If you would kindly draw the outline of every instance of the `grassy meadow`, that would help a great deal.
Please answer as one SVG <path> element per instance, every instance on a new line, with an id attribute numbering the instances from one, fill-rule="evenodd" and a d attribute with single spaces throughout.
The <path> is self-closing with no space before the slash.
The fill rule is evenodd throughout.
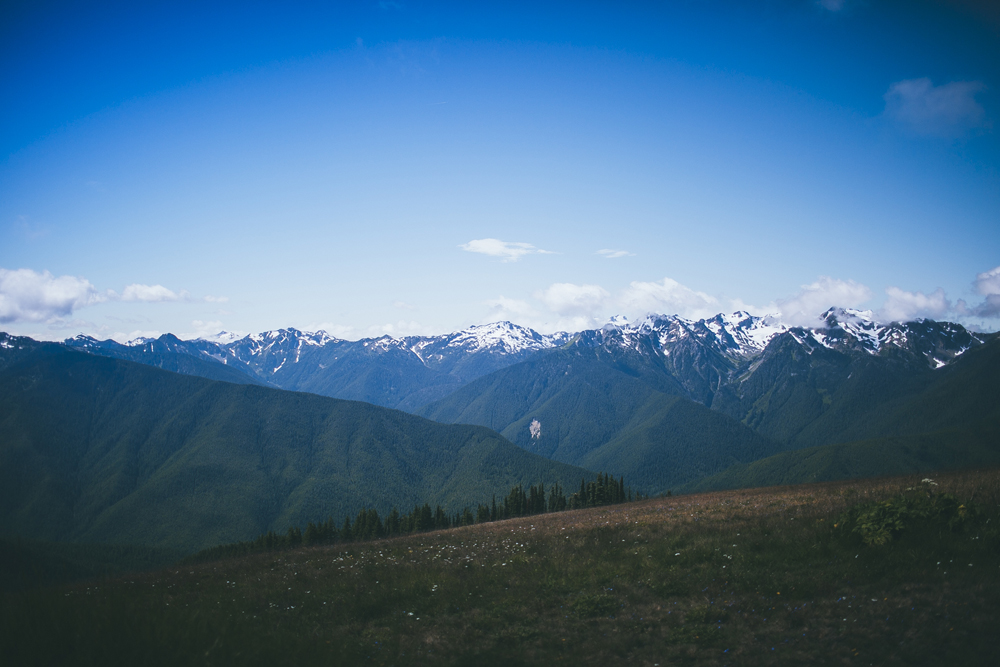
<path id="1" fill-rule="evenodd" d="M 1000 470 L 934 474 L 934 483 L 911 477 L 710 493 L 652 499 L 630 504 L 549 514 L 378 541 L 270 553 L 4 595 L 0 622 L 0 653 L 10 665 L 224 665 L 325 664 L 419 665 L 602 664 L 670 665 L 873 664 L 995 664 L 1000 596 Z M 867 542 L 874 521 L 882 539 Z"/>

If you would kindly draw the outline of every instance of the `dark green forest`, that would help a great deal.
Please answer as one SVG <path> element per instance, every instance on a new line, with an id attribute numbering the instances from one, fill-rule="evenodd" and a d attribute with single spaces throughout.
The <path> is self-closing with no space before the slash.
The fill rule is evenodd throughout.
<path id="1" fill-rule="evenodd" d="M 40 345 L 7 364 L 0 374 L 0 427 L 4 436 L 0 453 L 0 534 L 41 540 L 141 545 L 191 551 L 333 516 L 350 516 L 369 506 L 381 512 L 426 502 L 453 512 L 519 484 L 546 483 L 572 484 L 591 473 L 522 450 L 483 427 L 441 425 L 413 415 L 369 404 L 179 375 L 135 363 L 76 352 L 57 345 Z"/>
<path id="2" fill-rule="evenodd" d="M 306 527 L 292 526 L 283 534 L 270 531 L 252 540 L 216 546 L 201 551 L 184 560 L 193 563 L 266 551 L 291 549 L 303 546 L 327 545 L 378 539 L 415 533 L 454 528 L 540 514 L 611 505 L 645 499 L 644 494 L 632 491 L 621 478 L 615 480 L 605 472 L 592 481 L 581 480 L 579 490 L 566 496 L 563 488 L 557 483 L 552 484 L 547 494 L 543 482 L 526 489 L 521 484 L 515 486 L 498 502 L 495 496 L 489 504 L 481 503 L 474 508 L 468 506 L 450 516 L 439 504 L 433 511 L 430 504 L 417 505 L 408 513 L 402 514 L 395 506 L 384 518 L 374 509 L 361 509 L 353 521 L 347 516 L 340 523 L 332 517 L 322 522 L 309 522 Z"/>

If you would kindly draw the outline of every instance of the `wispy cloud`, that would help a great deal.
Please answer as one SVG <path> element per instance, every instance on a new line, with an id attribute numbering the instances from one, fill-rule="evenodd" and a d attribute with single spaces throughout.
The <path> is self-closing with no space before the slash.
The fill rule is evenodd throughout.
<path id="1" fill-rule="evenodd" d="M 601 255 L 604 257 L 610 259 L 614 259 L 629 256 L 634 256 L 634 253 L 629 252 L 625 250 L 617 249 L 603 249 L 599 250 L 595 253 Z"/>
<path id="2" fill-rule="evenodd" d="M 980 81 L 960 81 L 934 86 L 930 78 L 919 78 L 900 81 L 892 84 L 884 95 L 886 115 L 914 132 L 924 135 L 956 137 L 971 129 L 984 126 L 987 122 L 984 108 L 976 101 L 976 94 L 986 89 Z"/>
<path id="3" fill-rule="evenodd" d="M 80 277 L 66 276 L 56 277 L 47 271 L 39 273 L 29 269 L 8 270 L 0 268 L 0 323 L 29 322 L 39 323 L 44 322 L 52 323 L 60 318 L 70 317 L 76 309 L 106 300 L 88 280 Z"/>
<path id="4" fill-rule="evenodd" d="M 759 316 L 773 316 L 792 326 L 821 326 L 820 315 L 831 307 L 854 308 L 864 306 L 873 299 L 873 291 L 862 283 L 822 275 L 815 282 L 804 285 L 792 296 L 775 300 L 763 307 L 750 305 L 739 299 L 720 298 L 691 288 L 667 276 L 660 281 L 633 281 L 624 289 L 614 294 L 597 284 L 555 283 L 544 289 L 535 291 L 531 299 L 525 300 L 501 296 L 486 303 L 490 321 L 501 319 L 510 320 L 545 333 L 557 331 L 577 331 L 601 326 L 615 316 L 624 316 L 632 322 L 650 314 L 676 315 L 693 320 L 711 317 L 721 312 L 747 311 Z M 872 315 L 881 322 L 908 322 L 919 318 L 948 319 L 976 326 L 980 318 L 1000 318 L 1000 266 L 976 275 L 972 288 L 985 299 L 979 304 L 969 307 L 961 298 L 956 302 L 949 299 L 942 287 L 930 293 L 904 290 L 893 286 L 885 289 L 886 299 Z"/>
<path id="5" fill-rule="evenodd" d="M 116 301 L 125 302 L 170 302 L 190 300 L 189 292 L 182 290 L 177 292 L 160 285 L 131 284 L 125 287 L 120 294 L 111 289 L 100 293 L 91 282 L 82 277 L 68 276 L 57 277 L 47 271 L 37 272 L 30 269 L 9 270 L 0 268 L 0 323 L 44 323 L 51 327 L 66 325 L 81 328 L 93 328 L 93 324 L 77 320 L 67 321 L 77 309 L 101 303 Z M 204 301 L 221 302 L 226 298 L 206 297 Z"/>
<path id="6" fill-rule="evenodd" d="M 578 285 L 570 283 L 556 283 L 551 285 L 546 289 L 536 293 L 535 297 L 540 301 L 552 312 L 562 315 L 585 316 L 593 316 L 600 312 L 606 304 L 610 295 L 606 290 L 597 285 Z"/>
<path id="7" fill-rule="evenodd" d="M 224 330 L 223 322 L 219 320 L 208 321 L 198 320 L 194 320 L 190 323 L 195 331 L 182 334 L 178 334 L 178 337 L 184 339 L 192 339 L 203 338 L 210 339 Z"/>
<path id="8" fill-rule="evenodd" d="M 803 326 L 816 326 L 819 315 L 832 306 L 847 307 L 856 307 L 868 301 L 872 296 L 871 290 L 866 286 L 851 280 L 841 280 L 822 275 L 816 282 L 802 286 L 799 292 L 789 298 L 777 300 L 776 306 L 780 313 L 782 321 L 790 325 Z"/>
<path id="9" fill-rule="evenodd" d="M 528 243 L 516 242 L 507 242 L 491 238 L 486 238 L 471 241 L 459 246 L 462 250 L 501 258 L 505 262 L 514 262 L 526 255 L 533 254 L 556 254 L 550 251 L 540 249 Z"/>
<path id="10" fill-rule="evenodd" d="M 720 304 L 716 298 L 703 292 L 695 291 L 666 276 L 661 282 L 632 281 L 629 286 L 618 298 L 619 311 L 632 318 L 651 313 L 677 314 L 683 317 L 697 319 L 711 316 L 719 312 Z"/>
<path id="11" fill-rule="evenodd" d="M 396 338 L 414 335 L 427 335 L 431 333 L 429 328 L 415 321 L 407 321 L 401 320 L 395 323 L 389 323 L 370 326 L 367 331 L 368 336 L 378 337 L 386 335 Z"/>
<path id="12" fill-rule="evenodd" d="M 1000 318 L 1000 266 L 988 271 L 978 274 L 973 284 L 975 291 L 985 297 L 983 302 L 969 310 L 971 315 L 987 318 Z"/>
<path id="13" fill-rule="evenodd" d="M 623 315 L 630 319 L 638 319 L 650 313 L 674 314 L 695 319 L 714 315 L 724 308 L 715 297 L 689 288 L 670 278 L 657 282 L 635 281 L 619 293 L 613 294 L 601 286 L 593 284 L 555 283 L 545 289 L 536 291 L 531 302 L 502 296 L 486 303 L 490 307 L 489 318 L 494 319 L 509 319 L 543 332 L 564 331 L 577 331 L 601 326 L 614 316 Z"/>
<path id="14" fill-rule="evenodd" d="M 985 296 L 1000 294 L 1000 266 L 999 266 L 988 271 L 977 274 L 976 278 L 973 284 L 976 293 Z"/>
<path id="15" fill-rule="evenodd" d="M 486 321 L 509 320 L 544 333 L 559 331 L 577 331 L 597 327 L 602 323 L 600 310 L 587 303 L 587 287 L 565 284 L 557 284 L 536 293 L 534 303 L 523 300 L 509 298 L 502 295 L 485 303 L 489 308 Z M 591 294 L 590 298 L 601 297 L 600 293 Z M 548 303 L 539 300 L 546 299 Z"/>
<path id="16" fill-rule="evenodd" d="M 134 330 L 130 332 L 116 332 L 110 335 L 110 338 L 119 342 L 124 343 L 141 338 L 157 338 L 163 334 L 163 332 L 156 330 Z"/>
<path id="17" fill-rule="evenodd" d="M 886 321 L 906 322 L 919 318 L 941 319 L 953 312 L 954 308 L 941 287 L 930 294 L 906 291 L 896 287 L 890 287 L 885 290 L 888 298 L 878 312 L 879 319 Z"/>
<path id="18" fill-rule="evenodd" d="M 953 302 L 949 300 L 943 288 L 939 288 L 929 294 L 905 291 L 897 287 L 886 288 L 888 298 L 878 312 L 878 316 L 885 321 L 909 321 L 917 318 L 944 319 L 954 319 L 975 325 L 976 318 L 992 319 L 1000 317 L 1000 265 L 990 270 L 978 274 L 972 284 L 975 293 L 984 297 L 983 301 L 977 305 L 970 306 L 963 298 Z"/>
<path id="19" fill-rule="evenodd" d="M 123 291 L 120 298 L 123 301 L 160 302 L 185 300 L 189 295 L 186 291 L 175 292 L 161 285 L 129 284 Z"/>
<path id="20" fill-rule="evenodd" d="M 229 301 L 229 298 L 225 296 L 218 297 L 210 295 L 203 296 L 204 301 L 212 303 L 225 303 Z"/>

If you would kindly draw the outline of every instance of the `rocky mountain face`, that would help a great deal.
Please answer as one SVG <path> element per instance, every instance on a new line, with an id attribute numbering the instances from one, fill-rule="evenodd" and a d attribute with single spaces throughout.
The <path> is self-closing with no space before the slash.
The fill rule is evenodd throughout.
<path id="1" fill-rule="evenodd" d="M 470 328 L 443 336 L 394 338 L 389 336 L 351 341 L 335 338 L 323 332 L 303 332 L 293 328 L 264 332 L 229 341 L 224 334 L 213 340 L 180 340 L 168 333 L 156 339 L 137 339 L 124 344 L 82 336 L 64 341 L 68 346 L 101 355 L 141 362 L 177 372 L 237 382 L 250 382 L 295 391 L 303 391 L 344 399 L 359 400 L 389 407 L 411 410 L 444 396 L 473 379 L 518 362 L 539 351 L 560 345 L 567 334 L 544 336 L 532 330 L 505 321 Z"/>
<path id="2" fill-rule="evenodd" d="M 554 348 L 592 349 L 615 367 L 644 378 L 659 390 L 676 393 L 742 419 L 748 416 L 779 374 L 785 379 L 823 376 L 827 384 L 840 377 L 834 368 L 848 369 L 848 359 L 879 359 L 920 371 L 944 366 L 983 339 L 957 324 L 927 320 L 879 325 L 869 313 L 850 309 L 829 309 L 813 327 L 790 327 L 778 321 L 741 312 L 694 321 L 675 316 L 652 315 L 634 324 L 619 322 L 595 330 L 547 335 L 507 322 L 491 323 L 440 336 L 383 337 L 346 341 L 321 332 L 304 332 L 291 328 L 255 334 L 233 340 L 221 333 L 215 340 L 181 340 L 168 333 L 157 339 L 138 339 L 125 344 L 82 336 L 64 342 L 69 346 L 101 355 L 137 361 L 181 373 L 363 401 L 411 411 L 441 398 L 474 380 Z"/>

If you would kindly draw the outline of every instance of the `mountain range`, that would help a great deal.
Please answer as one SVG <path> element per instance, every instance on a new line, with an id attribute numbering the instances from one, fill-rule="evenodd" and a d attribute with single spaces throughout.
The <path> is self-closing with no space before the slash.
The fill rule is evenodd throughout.
<path id="1" fill-rule="evenodd" d="M 539 351 L 559 346 L 569 335 L 546 336 L 508 322 L 497 322 L 441 336 L 394 338 L 389 336 L 351 341 L 335 338 L 322 331 L 311 333 L 288 328 L 235 338 L 222 331 L 215 340 L 181 340 L 168 333 L 158 338 L 140 338 L 121 344 L 111 340 L 100 341 L 83 335 L 65 341 L 66 345 L 100 355 L 131 360 L 177 372 L 230 381 L 251 382 L 284 389 L 372 403 L 410 411 L 446 395 L 471 380 L 527 358 Z"/>
<path id="2" fill-rule="evenodd" d="M 494 322 L 439 336 L 382 337 L 348 341 L 320 332 L 304 332 L 290 328 L 237 337 L 222 331 L 214 339 L 181 340 L 171 334 L 121 343 L 81 335 L 63 342 L 68 346 L 104 356 L 131 360 L 182 373 L 235 382 L 248 382 L 415 411 L 476 379 L 548 351 L 570 346 L 637 352 L 682 388 L 685 396 L 711 408 L 721 390 L 726 401 L 741 400 L 743 391 L 732 392 L 734 381 L 748 388 L 741 375 L 752 362 L 763 361 L 765 351 L 776 341 L 809 351 L 824 349 L 854 356 L 894 357 L 914 368 L 938 368 L 986 339 L 964 329 L 961 325 L 928 320 L 878 325 L 867 311 L 831 308 L 811 327 L 790 327 L 769 317 L 760 317 L 741 312 L 694 321 L 675 316 L 651 315 L 632 326 L 618 317 L 601 329 L 545 335 L 509 322 Z"/>
<path id="3" fill-rule="evenodd" d="M 930 320 L 881 324 L 863 311 L 831 308 L 810 328 L 740 313 L 696 320 L 654 314 L 634 324 L 618 319 L 599 329 L 545 335 L 505 321 L 441 336 L 347 340 L 288 328 L 244 337 L 221 335 L 212 340 L 181 340 L 171 335 L 120 343 L 80 336 L 56 345 L 0 334 L 0 532 L 44 539 L 105 542 L 113 539 L 188 550 L 376 505 L 380 511 L 417 502 L 442 503 L 450 512 L 521 483 L 558 482 L 571 489 L 594 471 L 607 471 L 646 493 L 809 481 L 1000 463 L 1000 337 Z"/>

